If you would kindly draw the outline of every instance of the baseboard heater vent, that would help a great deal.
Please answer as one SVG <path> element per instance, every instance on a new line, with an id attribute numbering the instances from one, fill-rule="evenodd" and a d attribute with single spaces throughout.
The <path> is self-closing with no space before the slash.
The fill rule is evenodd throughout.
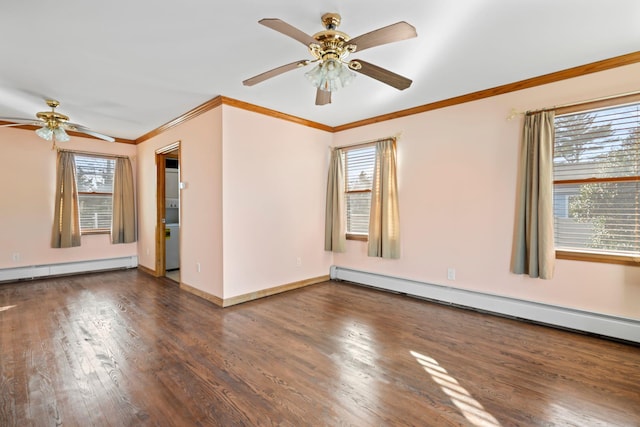
<path id="1" fill-rule="evenodd" d="M 134 268 L 138 265 L 138 256 L 129 256 L 127 257 L 82 261 L 75 262 L 21 267 L 0 269 L 0 282 L 26 280 L 54 276 L 75 274 L 119 269 Z"/>
<path id="2" fill-rule="evenodd" d="M 640 320 L 613 316 L 523 300 L 427 283 L 373 273 L 332 266 L 330 273 L 331 278 L 355 283 L 432 300 L 438 302 L 455 305 L 559 327 L 622 340 L 636 343 L 640 343 Z"/>

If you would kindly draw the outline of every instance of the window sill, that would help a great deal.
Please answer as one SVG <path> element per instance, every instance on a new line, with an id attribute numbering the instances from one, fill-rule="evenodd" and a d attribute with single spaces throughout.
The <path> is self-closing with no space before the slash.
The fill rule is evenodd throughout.
<path id="1" fill-rule="evenodd" d="M 92 230 L 83 230 L 81 231 L 81 235 L 89 235 L 106 234 L 110 234 L 110 230 L 106 229 L 94 229 Z"/>
<path id="2" fill-rule="evenodd" d="M 348 240 L 352 240 L 359 241 L 368 242 L 368 235 L 364 234 L 355 234 L 347 233 L 346 235 L 346 239 Z"/>
<path id="3" fill-rule="evenodd" d="M 640 266 L 640 256 L 624 255 L 607 254 L 588 252 L 561 250 L 556 250 L 556 259 L 571 260 L 616 264 L 634 266 Z"/>

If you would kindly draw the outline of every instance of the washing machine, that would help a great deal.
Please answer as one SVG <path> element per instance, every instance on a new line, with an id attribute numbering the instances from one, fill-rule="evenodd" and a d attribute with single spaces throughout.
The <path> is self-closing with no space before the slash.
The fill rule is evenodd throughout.
<path id="1" fill-rule="evenodd" d="M 167 271 L 171 270 L 180 269 L 179 244 L 179 224 L 165 224 L 165 247 L 166 251 L 165 258 L 165 268 Z"/>

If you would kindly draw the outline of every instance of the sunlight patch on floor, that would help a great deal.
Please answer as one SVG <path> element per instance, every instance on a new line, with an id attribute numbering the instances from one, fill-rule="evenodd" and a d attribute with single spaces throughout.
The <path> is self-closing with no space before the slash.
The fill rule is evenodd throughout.
<path id="1" fill-rule="evenodd" d="M 0 307 L 0 312 L 7 311 L 12 308 L 16 307 L 16 305 L 12 305 L 10 306 L 6 306 Z"/>
<path id="2" fill-rule="evenodd" d="M 459 383 L 456 379 L 449 374 L 435 359 L 410 350 L 410 353 L 440 387 L 445 394 L 450 398 L 452 402 L 461 412 L 466 419 L 475 426 L 490 427 L 496 427 L 501 425 L 491 414 L 487 412 L 479 402 L 473 398 L 469 392 L 463 387 Z"/>

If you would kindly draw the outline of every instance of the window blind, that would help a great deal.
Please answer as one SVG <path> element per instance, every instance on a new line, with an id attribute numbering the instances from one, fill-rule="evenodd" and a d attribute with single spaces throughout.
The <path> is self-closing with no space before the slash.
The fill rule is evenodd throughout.
<path id="1" fill-rule="evenodd" d="M 80 223 L 80 227 L 81 231 L 93 231 L 110 230 L 112 218 L 112 202 L 113 182 L 115 167 L 115 159 L 90 156 L 75 155 L 76 171 L 76 179 L 79 203 Z"/>
<path id="2" fill-rule="evenodd" d="M 368 235 L 369 218 L 371 199 L 371 192 L 375 159 L 375 145 L 369 145 L 365 146 L 351 148 L 344 150 L 345 178 L 345 189 L 347 222 L 347 234 Z"/>
<path id="3" fill-rule="evenodd" d="M 607 254 L 640 254 L 640 102 L 597 110 L 556 116 L 555 123 L 554 164 L 554 197 L 555 243 L 558 249 L 583 251 Z"/>

